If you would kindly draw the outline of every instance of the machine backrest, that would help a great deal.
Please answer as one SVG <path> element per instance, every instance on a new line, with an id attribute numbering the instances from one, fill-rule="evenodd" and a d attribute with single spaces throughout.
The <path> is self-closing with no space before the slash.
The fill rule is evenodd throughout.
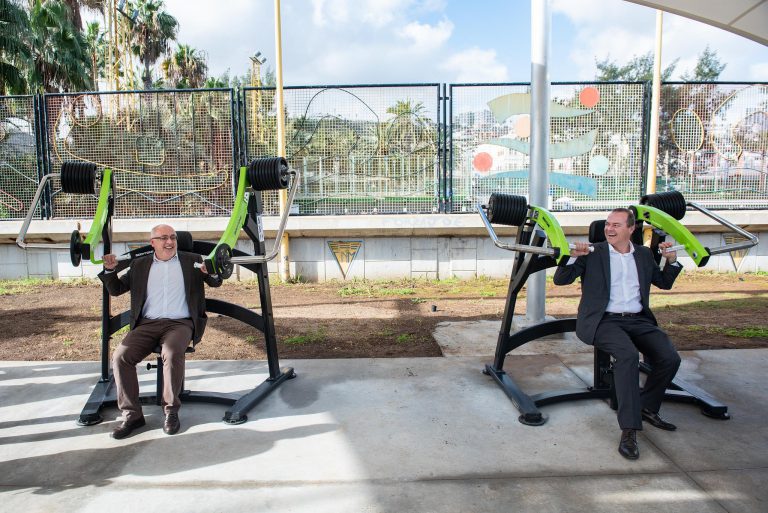
<path id="1" fill-rule="evenodd" d="M 605 235 L 604 231 L 605 225 L 605 219 L 600 220 L 596 220 L 591 223 L 589 227 L 588 239 L 590 243 L 605 242 Z M 632 242 L 642 245 L 643 243 L 642 228 L 641 230 L 642 225 L 639 222 L 636 226 L 631 238 Z"/>
<path id="2" fill-rule="evenodd" d="M 193 252 L 193 241 L 192 234 L 187 231 L 176 231 L 177 239 L 177 249 L 181 251 L 188 252 Z"/>

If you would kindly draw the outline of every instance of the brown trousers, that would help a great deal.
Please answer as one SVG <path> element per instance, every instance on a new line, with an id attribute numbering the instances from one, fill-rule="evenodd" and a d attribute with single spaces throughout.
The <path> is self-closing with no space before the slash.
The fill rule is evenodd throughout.
<path id="1" fill-rule="evenodd" d="M 160 344 L 164 377 L 162 397 L 164 414 L 177 413 L 181 404 L 179 397 L 184 382 L 185 362 L 185 351 L 192 338 L 193 326 L 191 319 L 172 320 L 168 319 L 142 319 L 136 327 L 129 332 L 115 351 L 112 359 L 114 376 L 117 389 L 118 408 L 122 411 L 124 420 L 131 422 L 143 417 L 139 396 L 139 387 L 136 366 Z"/>

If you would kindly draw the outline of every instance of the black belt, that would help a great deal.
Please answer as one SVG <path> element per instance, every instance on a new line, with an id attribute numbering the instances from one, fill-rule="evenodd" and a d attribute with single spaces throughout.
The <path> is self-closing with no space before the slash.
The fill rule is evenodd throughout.
<path id="1" fill-rule="evenodd" d="M 635 312 L 637 313 L 629 312 L 622 312 L 618 313 L 614 312 L 606 312 L 604 316 L 609 317 L 638 317 L 644 314 L 642 313 L 644 312 Z"/>

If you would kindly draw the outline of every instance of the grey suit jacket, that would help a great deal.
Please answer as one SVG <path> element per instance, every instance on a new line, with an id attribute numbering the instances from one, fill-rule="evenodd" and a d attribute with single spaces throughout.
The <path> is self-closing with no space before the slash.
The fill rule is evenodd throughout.
<path id="1" fill-rule="evenodd" d="M 141 313 L 146 300 L 147 284 L 150 270 L 153 260 L 153 254 L 130 260 L 128 272 L 121 276 L 117 274 L 126 267 L 119 267 L 113 272 L 107 273 L 103 270 L 98 276 L 105 285 L 110 295 L 117 296 L 131 290 L 131 315 L 130 328 L 134 328 L 141 317 Z M 200 255 L 179 251 L 178 255 L 182 270 L 187 303 L 194 326 L 193 339 L 193 344 L 197 344 L 201 339 L 207 323 L 204 282 L 213 287 L 219 287 L 222 282 L 221 278 L 205 274 L 194 267 L 194 263 L 202 261 Z"/>
<path id="2" fill-rule="evenodd" d="M 610 297 L 610 266 L 608 242 L 594 243 L 594 252 L 577 258 L 572 265 L 558 267 L 554 276 L 554 284 L 565 285 L 572 283 L 580 276 L 582 281 L 582 296 L 579 304 L 576 325 L 576 335 L 587 344 L 593 344 L 596 330 L 605 313 Z M 649 307 L 650 285 L 652 284 L 662 289 L 670 289 L 682 268 L 678 265 L 666 264 L 663 270 L 657 265 L 649 248 L 635 244 L 634 258 L 637 268 L 643 312 L 656 323 L 655 318 Z"/>

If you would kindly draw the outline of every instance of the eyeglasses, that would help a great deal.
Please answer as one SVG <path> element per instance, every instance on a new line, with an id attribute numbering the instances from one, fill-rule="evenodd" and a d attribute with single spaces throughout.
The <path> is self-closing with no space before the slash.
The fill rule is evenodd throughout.
<path id="1" fill-rule="evenodd" d="M 151 240 L 163 240 L 161 241 L 166 242 L 169 240 L 174 241 L 178 240 L 176 235 L 172 235 L 168 236 L 169 235 L 162 235 L 164 236 L 151 237 Z"/>

